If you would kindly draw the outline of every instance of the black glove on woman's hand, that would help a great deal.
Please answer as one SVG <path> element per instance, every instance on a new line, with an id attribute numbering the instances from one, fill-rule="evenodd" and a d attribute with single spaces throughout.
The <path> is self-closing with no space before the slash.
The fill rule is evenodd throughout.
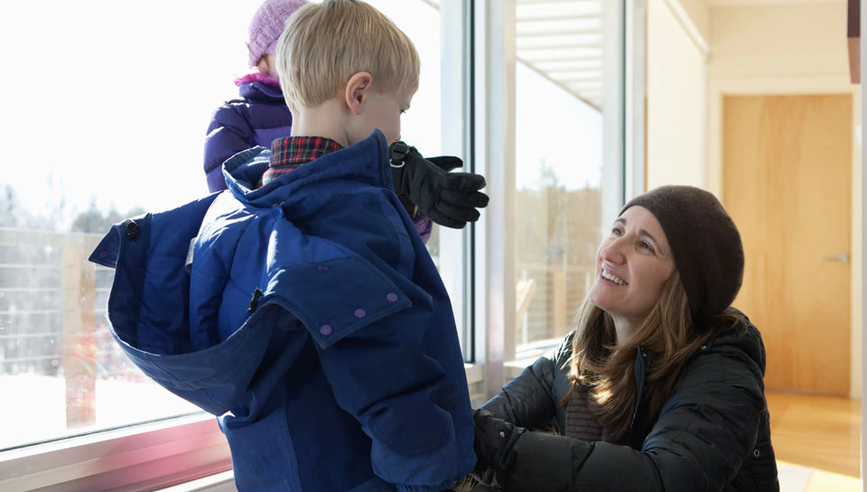
<path id="1" fill-rule="evenodd" d="M 517 441 L 526 430 L 498 418 L 488 411 L 483 409 L 477 409 L 474 413 L 474 425 L 475 431 L 474 446 L 477 457 L 477 462 L 472 475 L 482 483 L 496 488 L 505 483 L 512 471 L 512 466 L 514 458 L 512 451 Z"/>
<path id="2" fill-rule="evenodd" d="M 463 228 L 467 222 L 475 222 L 481 216 L 477 208 L 487 207 L 489 196 L 479 191 L 487 185 L 483 176 L 471 173 L 449 173 L 453 169 L 462 167 L 463 163 L 460 158 L 449 156 L 425 158 L 413 147 L 399 140 L 389 147 L 390 161 L 395 192 L 405 205 L 407 199 L 423 214 L 436 223 L 451 228 Z"/>

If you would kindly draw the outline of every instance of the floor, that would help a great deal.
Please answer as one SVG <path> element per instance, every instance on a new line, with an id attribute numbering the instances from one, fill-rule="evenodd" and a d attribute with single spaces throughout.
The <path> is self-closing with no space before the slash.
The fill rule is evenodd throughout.
<path id="1" fill-rule="evenodd" d="M 779 393 L 767 393 L 767 398 L 771 417 L 772 439 L 778 461 L 782 492 L 861 492 L 860 467 L 860 448 L 861 410 L 860 401 L 847 398 Z"/>

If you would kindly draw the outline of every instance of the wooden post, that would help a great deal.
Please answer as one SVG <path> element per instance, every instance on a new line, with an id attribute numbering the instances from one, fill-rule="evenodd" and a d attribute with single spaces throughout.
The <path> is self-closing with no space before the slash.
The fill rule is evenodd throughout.
<path id="1" fill-rule="evenodd" d="M 561 270 L 554 270 L 552 275 L 553 293 L 553 336 L 558 339 L 564 337 L 567 332 L 567 289 L 566 272 Z"/>
<path id="2" fill-rule="evenodd" d="M 96 418 L 96 400 L 95 395 L 96 369 L 95 308 L 95 273 L 93 265 L 87 262 L 84 248 L 77 246 L 64 246 L 62 250 L 63 342 L 62 368 L 66 384 L 66 420 L 68 429 L 83 427 L 95 424 Z"/>
<path id="3" fill-rule="evenodd" d="M 524 314 L 526 313 L 535 294 L 536 290 L 535 280 L 532 278 L 527 279 L 523 279 L 518 282 L 516 288 L 516 311 L 515 315 L 516 327 L 516 334 L 522 330 L 522 322 Z"/>

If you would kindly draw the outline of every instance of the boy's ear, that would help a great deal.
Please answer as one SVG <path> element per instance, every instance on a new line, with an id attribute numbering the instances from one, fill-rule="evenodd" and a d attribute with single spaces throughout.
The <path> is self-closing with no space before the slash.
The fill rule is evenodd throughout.
<path id="1" fill-rule="evenodd" d="M 345 102 L 352 113 L 357 115 L 361 112 L 361 108 L 367 97 L 370 92 L 370 88 L 372 83 L 372 75 L 367 72 L 359 72 L 351 76 L 344 89 L 344 96 Z"/>

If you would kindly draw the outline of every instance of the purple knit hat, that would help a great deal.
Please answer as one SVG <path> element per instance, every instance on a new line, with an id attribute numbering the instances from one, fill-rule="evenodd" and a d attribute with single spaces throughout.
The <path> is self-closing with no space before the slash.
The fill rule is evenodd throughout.
<path id="1" fill-rule="evenodd" d="M 249 67 L 255 66 L 264 55 L 276 53 L 276 45 L 279 37 L 282 33 L 289 16 L 308 2 L 304 0 L 265 0 L 256 11 L 249 25 L 247 46 L 249 53 Z"/>

